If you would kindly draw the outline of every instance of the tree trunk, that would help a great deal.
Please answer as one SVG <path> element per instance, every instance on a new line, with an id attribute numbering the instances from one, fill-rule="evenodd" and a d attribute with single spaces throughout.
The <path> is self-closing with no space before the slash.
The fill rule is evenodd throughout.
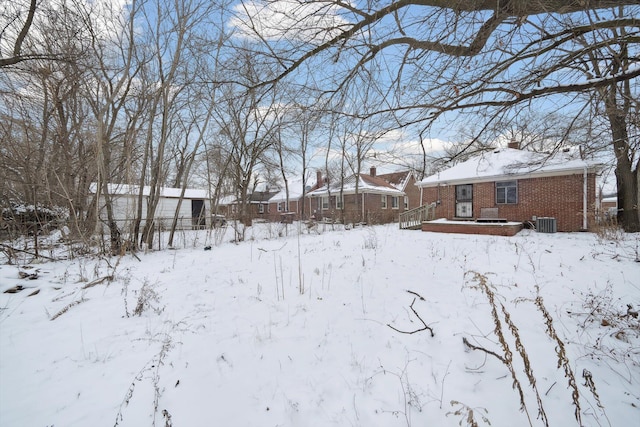
<path id="1" fill-rule="evenodd" d="M 627 114 L 626 108 L 618 106 L 616 100 L 617 88 L 613 84 L 605 99 L 607 117 L 611 128 L 613 143 L 612 143 L 616 159 L 615 173 L 617 186 L 618 208 L 618 222 L 626 232 L 636 232 L 640 231 L 640 218 L 638 206 L 638 163 L 634 171 L 630 152 L 629 139 L 626 120 Z"/>
<path id="2" fill-rule="evenodd" d="M 98 144 L 98 164 L 99 176 L 97 194 L 98 195 L 102 192 L 105 204 L 107 215 L 107 224 L 110 234 L 110 250 L 112 255 L 116 255 L 120 253 L 122 249 L 122 240 L 120 231 L 114 216 L 112 200 L 109 187 L 111 163 L 111 149 L 108 141 L 104 141 L 106 136 L 103 130 L 104 126 L 103 121 L 103 116 L 98 116 L 98 130 L 97 134 Z"/>

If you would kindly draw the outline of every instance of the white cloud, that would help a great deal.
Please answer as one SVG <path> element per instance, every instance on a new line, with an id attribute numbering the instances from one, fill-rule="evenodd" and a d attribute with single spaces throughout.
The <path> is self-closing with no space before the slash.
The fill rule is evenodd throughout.
<path id="1" fill-rule="evenodd" d="M 331 39 L 340 32 L 351 25 L 340 13 L 343 9 L 337 7 L 332 1 L 315 1 L 311 2 L 291 0 L 266 1 L 254 0 L 239 2 L 234 8 L 235 16 L 229 20 L 229 26 L 235 30 L 237 36 L 253 39 L 262 39 L 270 41 L 279 41 L 286 40 L 290 42 L 294 40 L 310 43 L 319 44 Z"/>

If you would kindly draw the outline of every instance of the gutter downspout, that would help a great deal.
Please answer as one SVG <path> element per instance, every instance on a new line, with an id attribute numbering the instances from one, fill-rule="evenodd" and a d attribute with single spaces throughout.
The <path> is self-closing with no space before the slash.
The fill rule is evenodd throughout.
<path id="1" fill-rule="evenodd" d="M 587 180 L 587 168 L 585 165 L 583 172 L 583 230 L 586 231 L 587 229 L 587 193 L 588 189 Z"/>

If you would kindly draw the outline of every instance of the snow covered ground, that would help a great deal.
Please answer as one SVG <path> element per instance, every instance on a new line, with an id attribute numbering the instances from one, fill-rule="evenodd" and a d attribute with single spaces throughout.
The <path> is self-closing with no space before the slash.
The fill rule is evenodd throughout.
<path id="1" fill-rule="evenodd" d="M 204 231 L 182 233 L 177 248 L 118 258 L 84 258 L 27 265 L 8 265 L 0 258 L 0 406 L 0 426 L 16 426 L 392 426 L 543 425 L 568 426 L 582 424 L 586 426 L 629 426 L 640 418 L 640 324 L 632 313 L 640 307 L 640 235 L 621 235 L 610 241 L 591 233 L 543 234 L 526 230 L 513 237 L 440 234 L 398 230 L 396 225 L 343 229 L 322 225 L 318 233 L 296 233 L 295 224 L 285 232 L 280 224 L 249 227 L 244 243 L 230 243 L 230 234 L 215 239 Z M 19 271 L 39 274 L 36 280 L 19 279 Z M 27 288 L 17 293 L 3 293 L 17 284 Z"/>

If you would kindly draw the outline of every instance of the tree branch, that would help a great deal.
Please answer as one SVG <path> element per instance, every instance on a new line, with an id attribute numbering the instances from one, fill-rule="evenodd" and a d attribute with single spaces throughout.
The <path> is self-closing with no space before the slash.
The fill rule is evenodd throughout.
<path id="1" fill-rule="evenodd" d="M 29 56 L 22 56 L 21 53 L 22 45 L 32 24 L 36 9 L 37 5 L 37 0 L 31 0 L 26 20 L 15 42 L 13 52 L 13 56 L 8 58 L 4 58 L 0 59 L 0 68 L 11 65 L 14 65 L 25 60 L 29 59 Z"/>
<path id="2" fill-rule="evenodd" d="M 405 334 L 412 334 L 426 330 L 429 330 L 431 334 L 431 338 L 435 336 L 433 329 L 427 325 L 413 307 L 414 304 L 416 300 L 416 298 L 414 298 L 410 306 L 410 308 L 415 315 L 420 321 L 423 325 L 423 327 L 415 330 L 413 331 L 403 331 L 396 328 L 389 324 L 386 325 L 397 332 Z"/>
<path id="3" fill-rule="evenodd" d="M 555 13 L 566 14 L 582 11 L 602 9 L 615 6 L 634 5 L 640 4 L 640 0 L 592 0 L 587 3 L 573 0 L 448 0 L 401 0 L 392 2 L 388 5 L 372 13 L 367 13 L 361 10 L 355 11 L 352 6 L 347 7 L 341 0 L 334 3 L 363 18 L 350 27 L 328 41 L 308 51 L 294 61 L 273 79 L 260 83 L 259 87 L 272 85 L 283 79 L 297 69 L 308 60 L 339 44 L 344 43 L 349 40 L 362 30 L 370 27 L 384 18 L 391 15 L 397 22 L 397 12 L 411 6 L 419 6 L 446 9 L 458 12 L 481 12 L 494 11 L 493 16 L 482 25 L 473 41 L 468 46 L 460 45 L 453 45 L 424 40 L 418 40 L 406 36 L 389 40 L 372 47 L 367 54 L 363 55 L 361 62 L 367 62 L 367 58 L 371 58 L 384 48 L 392 45 L 405 44 L 417 49 L 427 50 L 446 54 L 452 56 L 473 56 L 479 53 L 498 26 L 510 17 L 520 18 L 532 15 Z M 602 28 L 599 23 L 594 28 Z"/>

